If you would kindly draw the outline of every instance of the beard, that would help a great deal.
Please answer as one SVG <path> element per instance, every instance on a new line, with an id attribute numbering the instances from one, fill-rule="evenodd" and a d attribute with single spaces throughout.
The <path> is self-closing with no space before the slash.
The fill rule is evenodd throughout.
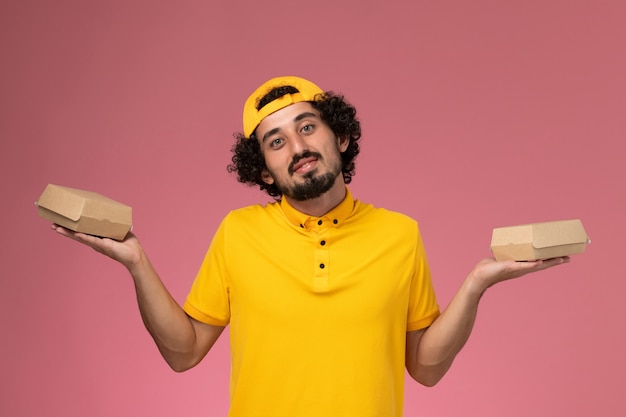
<path id="1" fill-rule="evenodd" d="M 334 185 L 337 178 L 341 173 L 341 157 L 338 149 L 337 152 L 337 160 L 333 163 L 328 172 L 316 175 L 316 169 L 302 177 L 305 181 L 299 184 L 289 185 L 276 181 L 276 186 L 283 195 L 296 201 L 303 201 L 317 198 L 330 190 Z M 288 170 L 290 175 L 293 175 L 293 165 L 301 159 L 307 157 L 314 156 L 320 160 L 323 158 L 319 153 L 311 152 L 305 152 L 294 159 Z"/>
<path id="2" fill-rule="evenodd" d="M 305 182 L 301 184 L 297 184 L 290 187 L 285 187 L 285 190 L 281 185 L 277 184 L 280 191 L 286 196 L 296 201 L 303 201 L 319 197 L 331 189 L 336 181 L 337 175 L 332 172 L 326 172 L 328 173 L 317 176 L 313 174 L 305 176 Z"/>

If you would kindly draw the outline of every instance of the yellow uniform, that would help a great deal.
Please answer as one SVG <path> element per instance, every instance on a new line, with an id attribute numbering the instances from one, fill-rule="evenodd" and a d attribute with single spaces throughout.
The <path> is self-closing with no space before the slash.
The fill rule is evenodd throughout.
<path id="1" fill-rule="evenodd" d="M 323 416 L 396 417 L 402 415 L 406 332 L 428 327 L 439 313 L 423 245 L 417 223 L 409 217 L 354 200 L 348 190 L 343 202 L 323 217 L 310 217 L 295 210 L 285 199 L 265 206 L 256 205 L 236 210 L 228 214 L 218 229 L 184 306 L 186 312 L 198 321 L 221 326 L 230 325 L 232 361 L 230 417 L 318 417 Z"/>

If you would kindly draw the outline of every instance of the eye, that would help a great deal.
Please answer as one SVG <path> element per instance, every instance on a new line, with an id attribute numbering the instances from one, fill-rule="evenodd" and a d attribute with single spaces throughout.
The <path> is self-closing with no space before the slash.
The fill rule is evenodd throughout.
<path id="1" fill-rule="evenodd" d="M 283 143 L 284 142 L 282 138 L 278 137 L 273 139 L 269 142 L 269 146 L 272 148 L 276 148 L 280 147 Z"/>
<path id="2" fill-rule="evenodd" d="M 301 129 L 301 132 L 306 133 L 311 133 L 314 129 L 315 126 L 312 124 L 306 124 L 308 125 L 304 125 Z"/>

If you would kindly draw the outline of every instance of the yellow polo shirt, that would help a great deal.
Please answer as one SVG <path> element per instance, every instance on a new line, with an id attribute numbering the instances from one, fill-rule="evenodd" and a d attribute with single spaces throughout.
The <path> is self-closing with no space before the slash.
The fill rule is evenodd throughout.
<path id="1" fill-rule="evenodd" d="M 264 206 L 256 205 L 233 211 L 226 216 L 215 235 L 184 306 L 185 311 L 193 318 L 209 324 L 223 326 L 230 324 L 232 366 L 230 417 L 398 417 L 402 415 L 406 332 L 428 327 L 440 313 L 417 223 L 409 217 L 354 200 L 348 190 L 345 199 L 324 217 L 311 217 L 297 211 L 284 200 Z"/>

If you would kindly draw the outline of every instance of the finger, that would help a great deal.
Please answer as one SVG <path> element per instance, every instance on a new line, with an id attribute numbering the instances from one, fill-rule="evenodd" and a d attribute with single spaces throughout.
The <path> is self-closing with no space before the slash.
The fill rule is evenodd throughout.
<path id="1" fill-rule="evenodd" d="M 78 232 L 76 232 L 53 223 L 52 228 L 58 233 L 66 237 L 90 247 L 97 251 L 102 252 L 106 249 L 107 244 L 103 241 L 106 239 Z"/>
<path id="2" fill-rule="evenodd" d="M 69 238 L 74 239 L 75 237 L 75 232 L 72 231 L 64 227 L 60 226 L 57 224 L 51 224 L 51 229 L 57 233 Z"/>
<path id="3" fill-rule="evenodd" d="M 551 268 L 551 267 L 567 263 L 571 262 L 570 261 L 570 257 L 566 256 L 567 257 L 561 257 L 543 260 L 541 264 L 540 265 L 540 269 L 544 269 Z"/>
<path id="4" fill-rule="evenodd" d="M 66 237 L 70 238 L 74 240 L 80 240 L 84 241 L 86 237 L 90 237 L 89 236 L 82 233 L 73 231 L 64 227 L 60 226 L 56 224 L 52 224 L 52 229 L 58 233 Z"/>
<path id="5" fill-rule="evenodd" d="M 513 261 L 511 264 L 507 265 L 507 269 L 515 276 L 513 277 L 518 277 L 526 274 L 540 271 L 560 265 L 569 262 L 569 257 L 561 257 L 544 260 L 540 260 L 525 262 L 517 262 Z"/>

